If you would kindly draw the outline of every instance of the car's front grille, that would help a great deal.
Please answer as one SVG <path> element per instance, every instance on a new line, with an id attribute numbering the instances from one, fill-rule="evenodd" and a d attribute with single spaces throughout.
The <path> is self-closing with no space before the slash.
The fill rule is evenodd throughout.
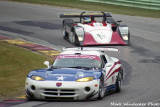
<path id="1" fill-rule="evenodd" d="M 46 100 L 74 100 L 74 97 L 45 97 Z"/>
<path id="2" fill-rule="evenodd" d="M 61 89 L 61 92 L 66 92 L 64 91 L 70 92 L 74 92 L 76 90 L 66 89 Z"/>
<path id="3" fill-rule="evenodd" d="M 48 92 L 43 92 L 47 95 L 58 95 L 58 93 L 54 93 Z"/>
<path id="4" fill-rule="evenodd" d="M 43 89 L 46 91 L 59 91 L 56 89 Z"/>
<path id="5" fill-rule="evenodd" d="M 76 93 L 60 93 L 61 97 L 62 96 L 68 95 L 66 96 L 70 95 L 74 95 Z"/>
<path id="6" fill-rule="evenodd" d="M 44 89 L 43 92 L 44 95 L 47 96 L 61 97 L 65 97 L 66 95 L 66 97 L 73 96 L 76 94 L 75 90 L 69 89 Z"/>

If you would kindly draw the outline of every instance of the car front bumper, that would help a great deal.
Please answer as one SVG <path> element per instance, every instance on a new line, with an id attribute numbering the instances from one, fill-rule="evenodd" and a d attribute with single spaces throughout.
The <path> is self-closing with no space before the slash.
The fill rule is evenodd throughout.
<path id="1" fill-rule="evenodd" d="M 87 82 L 83 82 L 69 81 L 40 81 L 32 80 L 31 78 L 27 78 L 25 87 L 26 93 L 27 96 L 30 97 L 37 99 L 47 99 L 51 100 L 62 99 L 79 100 L 90 99 L 94 99 L 98 97 L 99 85 L 99 80 L 95 80 Z M 61 86 L 57 86 L 57 82 L 59 84 L 60 82 Z"/>

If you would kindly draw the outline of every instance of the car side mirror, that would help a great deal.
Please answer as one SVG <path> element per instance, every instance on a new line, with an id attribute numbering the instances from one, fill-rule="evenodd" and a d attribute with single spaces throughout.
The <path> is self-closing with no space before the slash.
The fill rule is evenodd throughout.
<path id="1" fill-rule="evenodd" d="M 46 65 L 49 69 L 50 65 L 49 61 L 44 61 L 44 65 Z"/>
<path id="2" fill-rule="evenodd" d="M 111 63 L 108 63 L 104 66 L 109 67 L 113 66 L 112 65 Z"/>

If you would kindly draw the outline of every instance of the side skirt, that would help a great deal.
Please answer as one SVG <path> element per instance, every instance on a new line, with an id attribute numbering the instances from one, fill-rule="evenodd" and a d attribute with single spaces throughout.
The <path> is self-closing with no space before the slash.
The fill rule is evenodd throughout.
<path id="1" fill-rule="evenodd" d="M 106 91 L 105 95 L 107 95 L 112 92 L 115 91 L 116 87 L 116 84 L 114 84 L 106 87 Z"/>

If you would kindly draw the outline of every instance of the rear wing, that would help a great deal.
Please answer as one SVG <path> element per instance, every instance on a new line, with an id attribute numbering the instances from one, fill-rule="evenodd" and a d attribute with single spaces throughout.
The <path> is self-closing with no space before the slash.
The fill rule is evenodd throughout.
<path id="1" fill-rule="evenodd" d="M 72 51 L 70 50 L 75 51 L 104 51 L 102 52 L 107 51 L 119 52 L 119 49 L 117 48 L 101 48 L 87 47 L 81 47 L 69 48 L 65 48 L 64 46 L 63 50 L 66 51 Z"/>
<path id="2" fill-rule="evenodd" d="M 59 14 L 59 17 L 62 18 L 74 18 L 87 17 L 93 16 L 96 17 L 111 17 L 113 16 L 109 13 L 101 12 L 91 12 L 85 13 L 87 12 L 83 12 L 81 13 L 76 13 L 66 14 L 68 13 L 64 14 Z"/>

